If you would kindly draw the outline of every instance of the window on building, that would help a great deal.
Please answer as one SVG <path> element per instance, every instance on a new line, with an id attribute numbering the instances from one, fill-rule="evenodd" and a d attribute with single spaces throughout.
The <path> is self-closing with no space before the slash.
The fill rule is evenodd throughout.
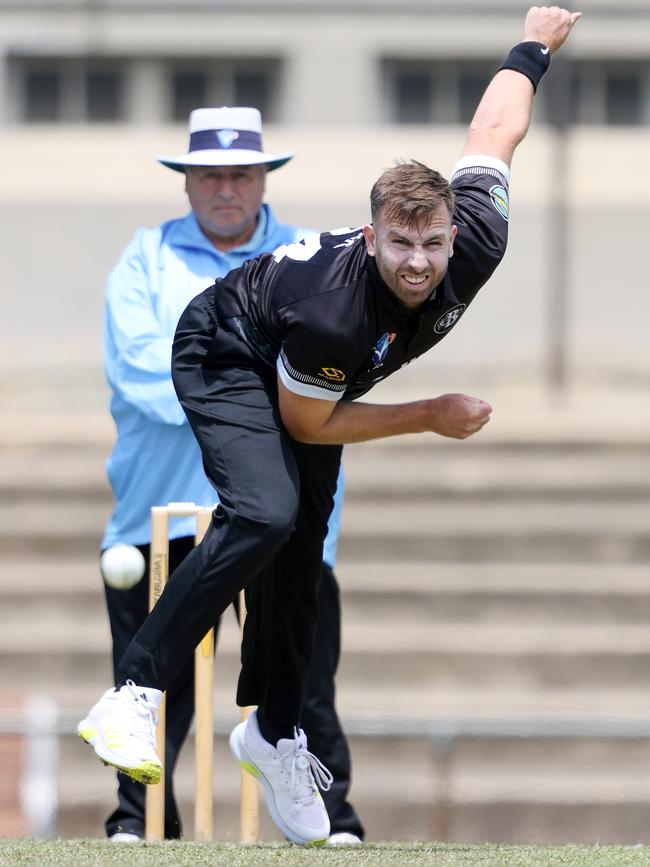
<path id="1" fill-rule="evenodd" d="M 486 88 L 497 67 L 496 64 L 488 69 L 474 66 L 465 68 L 461 67 L 458 71 L 458 109 L 459 121 L 464 124 L 468 124 L 471 120 Z"/>
<path id="2" fill-rule="evenodd" d="M 138 114 L 132 103 L 133 92 L 140 93 L 140 84 L 134 85 L 134 64 L 130 64 L 127 58 L 100 59 L 87 57 L 67 58 L 20 57 L 10 59 L 11 90 L 17 95 L 10 114 L 19 122 L 122 122 Z M 158 69 L 158 79 L 148 85 L 158 89 L 155 102 L 160 105 L 161 119 L 185 122 L 192 108 L 209 105 L 250 105 L 259 108 L 266 122 L 277 120 L 278 114 L 281 61 L 277 58 L 190 59 L 184 60 L 159 58 L 151 64 Z"/>
<path id="3" fill-rule="evenodd" d="M 572 75 L 575 81 L 576 97 L 574 120 L 583 124 L 634 125 L 649 122 L 648 105 L 650 94 L 650 64 L 646 61 L 608 61 L 576 61 L 573 65 Z"/>
<path id="4" fill-rule="evenodd" d="M 234 74 L 233 81 L 234 101 L 236 105 L 257 107 L 266 119 L 272 114 L 271 103 L 271 78 L 262 71 L 248 72 L 241 70 Z"/>
<path id="5" fill-rule="evenodd" d="M 207 102 L 207 75 L 199 71 L 188 71 L 178 70 L 172 76 L 172 110 L 172 119 L 179 121 L 186 120 L 191 110 L 197 107 L 205 106 Z"/>
<path id="6" fill-rule="evenodd" d="M 387 119 L 397 123 L 464 123 L 470 120 L 486 85 L 494 71 L 496 64 L 468 61 L 442 61 L 387 59 L 384 63 L 384 78 L 389 96 Z"/>
<path id="7" fill-rule="evenodd" d="M 386 81 L 390 96 L 388 108 L 388 120 L 395 123 L 412 124 L 428 123 L 431 119 L 433 92 L 431 77 L 427 65 L 416 62 L 403 63 L 398 61 L 388 65 L 386 72 Z"/>
<path id="8" fill-rule="evenodd" d="M 642 121 L 643 113 L 643 91 L 641 77 L 630 73 L 614 73 L 606 77 L 605 86 L 605 107 L 606 123 L 611 124 L 638 124 Z"/>
<path id="9" fill-rule="evenodd" d="M 122 114 L 122 75 L 115 69 L 90 69 L 85 72 L 85 114 L 87 119 L 91 121 L 114 121 L 120 118 Z"/>
<path id="10" fill-rule="evenodd" d="M 58 119 L 60 112 L 62 83 L 60 71 L 55 68 L 32 68 L 25 71 L 23 82 L 24 106 L 23 115 L 25 120 L 36 122 L 54 121 Z"/>
<path id="11" fill-rule="evenodd" d="M 433 104 L 433 84 L 429 64 L 425 61 L 385 60 L 384 65 L 384 74 L 385 88 L 388 93 L 388 100 L 386 104 L 386 118 L 390 123 L 408 124 L 431 123 Z"/>
<path id="12" fill-rule="evenodd" d="M 498 60 L 490 61 L 403 59 L 386 58 L 382 63 L 387 103 L 385 119 L 393 123 L 469 123 L 485 88 L 499 65 Z M 643 61 L 601 61 L 595 62 L 578 60 L 566 64 L 566 83 L 555 81 L 540 89 L 540 97 L 535 108 L 535 119 L 543 122 L 557 116 L 557 104 L 560 99 L 568 100 L 565 109 L 570 122 L 610 125 L 650 123 L 650 63 Z"/>
<path id="13" fill-rule="evenodd" d="M 85 58 L 21 58 L 11 60 L 11 72 L 18 98 L 15 108 L 16 119 L 27 122 L 59 122 L 94 121 L 109 122 L 121 120 L 123 112 L 122 103 L 123 79 L 119 61 L 101 62 Z"/>
<path id="14" fill-rule="evenodd" d="M 215 61 L 207 59 L 203 61 L 176 61 L 171 65 L 170 86 L 171 93 L 170 108 L 170 119 L 181 122 L 185 121 L 193 108 L 210 105 L 244 105 L 258 108 L 267 122 L 277 119 L 277 94 L 279 86 L 280 64 L 279 59 L 236 59 Z"/>

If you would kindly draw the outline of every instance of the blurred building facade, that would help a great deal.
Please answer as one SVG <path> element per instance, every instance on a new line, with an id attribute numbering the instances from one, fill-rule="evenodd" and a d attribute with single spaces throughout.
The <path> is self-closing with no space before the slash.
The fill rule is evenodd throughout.
<path id="1" fill-rule="evenodd" d="M 100 367 L 101 296 L 106 273 L 135 228 L 179 215 L 186 207 L 179 180 L 155 164 L 155 154 L 184 151 L 188 111 L 201 104 L 256 104 L 263 112 L 269 145 L 297 151 L 293 164 L 269 180 L 269 195 L 282 218 L 323 229 L 367 220 L 367 194 L 373 179 L 397 157 L 416 157 L 448 174 L 462 146 L 466 126 L 485 84 L 520 33 L 527 4 L 518 0 L 402 0 L 154 0 L 0 0 L 0 157 L 7 168 L 0 178 L 0 229 L 7 244 L 6 280 L 13 289 L 0 333 L 13 364 L 30 365 L 27 339 L 37 333 L 53 364 L 71 362 Z M 559 327 L 566 333 L 568 363 L 576 370 L 611 369 L 625 375 L 650 373 L 644 324 L 650 316 L 643 251 L 650 224 L 650 179 L 642 171 L 650 141 L 650 8 L 645 0 L 587 0 L 576 34 L 541 88 L 529 139 L 517 154 L 513 174 L 510 252 L 491 285 L 489 303 L 480 297 L 466 318 L 465 340 L 448 341 L 436 361 L 484 367 L 486 358 L 497 366 L 542 371 Z M 561 269 L 572 296 L 559 305 L 550 286 L 558 283 L 556 226 L 558 206 L 567 212 L 567 258 Z M 557 135 L 557 105 L 561 95 L 570 131 Z M 505 323 L 507 337 L 496 344 L 486 336 Z"/>
<path id="2" fill-rule="evenodd" d="M 184 122 L 191 107 L 204 104 L 257 104 L 268 121 L 293 124 L 462 123 L 469 121 L 481 91 L 500 60 L 511 35 L 519 32 L 525 4 L 517 0 L 454 0 L 410 0 L 399 4 L 382 0 L 135 0 L 1 0 L 0 55 L 4 95 L 0 116 L 3 124 L 99 122 L 137 124 Z M 581 36 L 571 45 L 571 114 L 576 123 L 642 125 L 650 123 L 650 11 L 645 0 L 587 0 Z"/>

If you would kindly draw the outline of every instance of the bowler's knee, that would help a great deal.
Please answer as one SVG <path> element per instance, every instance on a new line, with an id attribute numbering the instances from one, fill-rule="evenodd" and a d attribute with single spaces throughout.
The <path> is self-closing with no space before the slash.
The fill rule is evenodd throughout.
<path id="1" fill-rule="evenodd" d="M 270 503 L 266 508 L 263 503 L 258 503 L 256 508 L 251 510 L 238 509 L 233 516 L 233 523 L 240 531 L 254 540 L 256 545 L 262 548 L 276 550 L 286 542 L 294 529 L 297 515 L 297 501 L 289 497 Z"/>
<path id="2" fill-rule="evenodd" d="M 265 544 L 274 548 L 278 548 L 286 542 L 294 530 L 296 518 L 296 510 L 289 508 L 277 508 L 266 513 L 259 523 L 259 530 Z"/>

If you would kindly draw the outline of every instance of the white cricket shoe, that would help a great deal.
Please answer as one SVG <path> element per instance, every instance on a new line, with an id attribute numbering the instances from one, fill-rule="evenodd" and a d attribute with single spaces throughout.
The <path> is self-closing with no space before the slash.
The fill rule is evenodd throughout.
<path id="1" fill-rule="evenodd" d="M 258 779 L 265 789 L 269 811 L 272 819 L 285 836 L 294 843 L 310 845 L 322 845 L 327 842 L 330 826 L 328 815 L 317 785 L 326 791 L 330 788 L 333 778 L 328 769 L 312 754 L 307 749 L 307 740 L 303 730 L 294 730 L 294 739 L 280 739 L 276 747 L 266 741 L 260 733 L 255 711 L 246 720 L 235 727 L 230 737 L 230 748 L 242 767 Z"/>
<path id="2" fill-rule="evenodd" d="M 92 745 L 99 758 L 106 764 L 112 765 L 136 781 L 142 783 L 158 783 L 161 777 L 162 765 L 156 753 L 156 742 L 155 727 L 158 722 L 158 712 L 162 694 L 160 690 L 136 686 L 131 680 L 119 690 L 114 688 L 108 689 L 77 727 L 77 732 L 82 739 Z"/>

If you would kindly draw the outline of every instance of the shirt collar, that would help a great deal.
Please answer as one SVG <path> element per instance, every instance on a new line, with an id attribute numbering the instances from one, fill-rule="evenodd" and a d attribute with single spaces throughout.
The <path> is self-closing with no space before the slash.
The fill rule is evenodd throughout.
<path id="1" fill-rule="evenodd" d="M 189 212 L 179 223 L 174 241 L 178 245 L 202 249 L 221 256 L 229 256 L 233 254 L 251 254 L 256 252 L 263 244 L 269 225 L 268 205 L 263 204 L 259 212 L 255 230 L 250 239 L 240 246 L 227 251 L 222 251 L 213 245 L 203 232 L 193 211 Z"/>
<path id="2" fill-rule="evenodd" d="M 229 253 L 240 254 L 251 254 L 258 250 L 262 245 L 267 232 L 268 220 L 267 206 L 262 205 L 259 212 L 256 227 L 254 232 L 250 239 L 243 244 L 227 252 Z"/>

